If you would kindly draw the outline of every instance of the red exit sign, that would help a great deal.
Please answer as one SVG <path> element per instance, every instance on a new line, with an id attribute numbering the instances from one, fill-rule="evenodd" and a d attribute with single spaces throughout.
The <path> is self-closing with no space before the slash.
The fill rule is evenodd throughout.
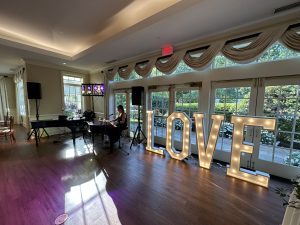
<path id="1" fill-rule="evenodd" d="M 165 44 L 162 49 L 162 56 L 168 56 L 173 54 L 173 46 L 169 44 Z"/>

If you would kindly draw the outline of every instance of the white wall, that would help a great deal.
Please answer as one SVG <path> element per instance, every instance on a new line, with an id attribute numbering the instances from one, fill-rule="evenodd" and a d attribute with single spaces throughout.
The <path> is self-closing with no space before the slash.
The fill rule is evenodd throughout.
<path id="1" fill-rule="evenodd" d="M 66 72 L 70 72 L 70 74 L 76 74 L 82 76 L 85 84 L 90 82 L 90 78 L 89 74 L 79 73 L 75 71 L 69 71 L 65 69 L 62 69 L 44 65 L 37 65 L 26 63 L 27 77 L 27 82 L 36 82 L 41 83 L 42 98 L 40 101 L 39 113 L 40 115 L 40 120 L 47 119 L 57 119 L 59 115 L 63 114 L 64 103 L 63 100 L 63 92 L 62 71 Z M 29 106 L 29 116 L 30 120 L 35 120 L 36 114 L 35 100 L 28 100 Z M 65 132 L 66 130 L 62 128 L 47 128 L 47 131 L 50 135 Z M 84 103 L 83 110 L 90 109 L 90 103 L 89 99 L 84 99 Z"/>
<path id="2" fill-rule="evenodd" d="M 64 106 L 63 99 L 62 76 L 62 70 L 55 68 L 43 66 L 30 64 L 26 64 L 27 74 L 27 82 L 36 82 L 41 83 L 42 98 L 40 102 L 39 114 L 41 115 L 41 119 L 44 117 L 48 117 L 52 115 L 56 116 L 63 113 L 62 110 Z M 36 110 L 35 109 L 35 100 L 29 100 L 29 106 L 30 117 L 35 117 Z M 80 74 L 83 78 L 85 83 L 89 83 L 89 74 Z M 90 107 L 89 100 L 85 100 L 84 108 L 86 109 Z M 79 73 L 69 72 L 72 73 L 77 74 Z M 67 73 L 68 71 L 63 70 Z"/>

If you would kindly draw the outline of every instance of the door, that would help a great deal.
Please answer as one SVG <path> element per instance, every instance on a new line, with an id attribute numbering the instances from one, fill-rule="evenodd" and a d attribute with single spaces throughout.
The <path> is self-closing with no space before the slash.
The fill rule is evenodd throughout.
<path id="1" fill-rule="evenodd" d="M 262 80 L 258 86 L 257 101 L 256 114 L 260 116 L 275 117 L 276 119 L 276 127 L 274 132 L 263 130 L 256 128 L 254 140 L 255 142 L 255 147 L 253 156 L 255 169 L 265 171 L 272 174 L 290 179 L 295 178 L 300 172 L 300 76 L 271 78 Z"/>
<path id="2" fill-rule="evenodd" d="M 150 109 L 154 111 L 154 134 L 155 142 L 161 144 L 161 145 L 165 145 L 166 131 L 166 124 L 167 118 L 169 115 L 169 99 L 170 101 L 169 95 L 169 91 L 167 90 L 155 90 L 151 91 L 149 96 L 150 98 Z"/>
<path id="3" fill-rule="evenodd" d="M 194 88 L 190 87 L 188 88 L 176 88 L 175 91 L 174 111 L 177 112 L 185 112 L 187 116 L 191 119 L 192 123 L 191 135 L 190 136 L 191 140 L 191 144 L 196 146 L 196 132 L 193 114 L 196 112 L 199 112 L 200 92 L 200 88 Z M 181 120 L 177 119 L 176 118 L 175 123 L 174 137 L 175 143 L 178 142 L 181 149 L 183 134 L 182 136 L 183 128 L 183 123 Z"/>
<path id="4" fill-rule="evenodd" d="M 214 154 L 214 158 L 226 162 L 230 162 L 232 142 L 232 136 L 233 126 L 230 122 L 232 115 L 255 115 L 256 97 L 257 92 L 256 89 L 256 79 L 252 79 L 248 80 L 234 81 L 216 82 L 212 83 L 211 108 L 211 114 L 224 114 L 224 120 L 222 123 L 219 134 L 216 146 L 216 150 Z M 241 158 L 241 166 L 249 168 L 251 163 L 252 158 L 251 154 L 242 153 Z M 245 127 L 244 134 L 244 141 L 251 142 L 253 141 L 253 128 L 249 127 Z"/>

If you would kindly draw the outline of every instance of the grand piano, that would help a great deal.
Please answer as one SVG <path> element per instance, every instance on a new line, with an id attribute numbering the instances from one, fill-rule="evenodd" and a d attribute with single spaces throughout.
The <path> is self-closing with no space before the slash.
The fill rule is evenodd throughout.
<path id="1" fill-rule="evenodd" d="M 31 121 L 31 128 L 35 137 L 36 146 L 38 146 L 39 140 L 39 133 L 40 129 L 43 129 L 53 127 L 66 127 L 70 129 L 72 134 L 73 142 L 74 146 L 75 145 L 76 131 L 84 127 L 85 121 L 84 119 L 77 119 L 69 120 L 65 119 L 65 120 L 58 119 L 56 120 L 41 120 Z"/>
<path id="2" fill-rule="evenodd" d="M 106 135 L 109 137 L 110 147 L 110 152 L 111 150 L 112 152 L 114 143 L 118 141 L 120 137 L 120 133 L 121 131 L 119 127 L 115 126 L 112 122 L 106 121 L 99 121 L 95 122 L 88 122 L 89 127 L 92 134 L 92 139 L 93 145 L 94 147 L 94 138 L 96 134 Z"/>

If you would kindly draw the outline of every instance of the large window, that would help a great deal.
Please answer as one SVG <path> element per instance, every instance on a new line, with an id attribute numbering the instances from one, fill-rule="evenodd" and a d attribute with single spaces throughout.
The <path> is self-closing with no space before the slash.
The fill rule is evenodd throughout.
<path id="1" fill-rule="evenodd" d="M 154 135 L 160 137 L 166 137 L 166 120 L 169 114 L 169 92 L 167 91 L 161 91 L 157 92 L 152 92 L 151 95 L 151 108 L 154 112 L 154 126 L 155 128 Z"/>
<path id="2" fill-rule="evenodd" d="M 81 83 L 82 84 L 83 83 L 83 79 L 79 77 L 69 76 L 65 76 L 64 74 L 63 78 L 64 96 L 64 108 L 65 114 L 69 116 L 73 116 L 76 114 L 81 112 L 82 108 Z"/>
<path id="3" fill-rule="evenodd" d="M 232 135 L 233 125 L 230 123 L 231 115 L 248 115 L 249 113 L 251 87 L 228 87 L 224 88 L 215 88 L 214 111 L 217 114 L 222 114 L 226 116 L 222 124 L 220 131 L 216 149 L 229 152 L 231 151 Z"/>
<path id="4" fill-rule="evenodd" d="M 256 63 L 269 62 L 279 60 L 283 60 L 293 58 L 300 57 L 300 53 L 289 49 L 285 47 L 285 46 L 278 42 L 276 42 L 261 55 L 258 59 L 251 63 Z M 238 65 L 242 65 L 232 61 L 224 56 L 220 54 L 218 54 L 214 59 L 212 65 L 212 69 L 222 68 L 227 67 Z"/>
<path id="5" fill-rule="evenodd" d="M 23 80 L 20 80 L 17 84 L 17 101 L 18 105 L 17 105 L 19 112 L 20 116 L 25 116 L 26 114 L 25 104 L 24 97 L 24 87 L 23 82 L 24 84 Z"/>
<path id="6" fill-rule="evenodd" d="M 272 117 L 276 117 L 277 121 L 275 132 L 263 131 L 261 133 L 261 143 L 259 155 L 259 158 L 265 160 L 282 164 L 285 164 L 300 167 L 300 85 L 271 85 L 265 87 L 263 112 L 265 116 Z"/>
<path id="7" fill-rule="evenodd" d="M 191 142 L 192 144 L 196 144 L 195 124 L 194 121 L 193 114 L 194 112 L 198 112 L 199 98 L 199 90 L 177 90 L 175 96 L 175 111 L 185 112 L 191 119 L 192 121 L 192 125 Z M 181 120 L 176 120 L 175 125 L 175 140 L 180 141 L 182 141 L 182 136 L 183 124 Z"/>

